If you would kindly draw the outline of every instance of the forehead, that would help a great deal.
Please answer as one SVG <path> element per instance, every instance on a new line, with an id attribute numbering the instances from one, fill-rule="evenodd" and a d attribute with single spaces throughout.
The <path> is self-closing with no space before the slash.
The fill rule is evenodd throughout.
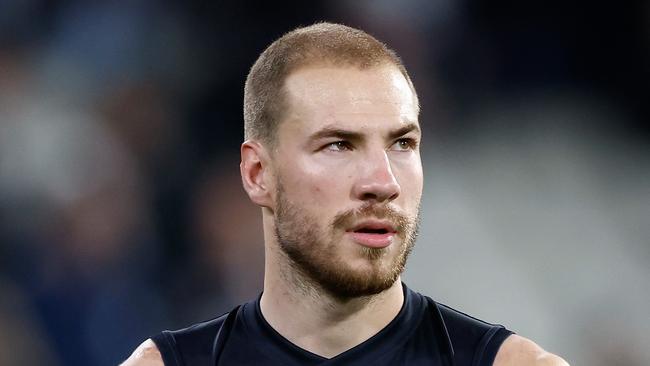
<path id="1" fill-rule="evenodd" d="M 290 74 L 286 79 L 285 86 L 288 107 L 285 122 L 290 129 L 313 130 L 318 129 L 324 125 L 339 124 L 360 127 L 366 127 L 401 124 L 416 122 L 418 113 L 416 99 L 408 83 L 397 67 L 389 64 L 365 69 L 359 69 L 355 67 L 313 66 L 302 68 Z"/>

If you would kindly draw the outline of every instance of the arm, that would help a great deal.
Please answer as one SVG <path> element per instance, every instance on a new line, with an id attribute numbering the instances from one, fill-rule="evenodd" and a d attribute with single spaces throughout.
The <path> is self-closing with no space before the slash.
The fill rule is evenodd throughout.
<path id="1" fill-rule="evenodd" d="M 556 355 L 546 351 L 529 339 L 516 335 L 510 335 L 503 343 L 499 349 L 494 362 L 494 366 L 570 366 L 567 362 L 560 357 Z"/>
<path id="2" fill-rule="evenodd" d="M 156 345 L 151 339 L 148 339 L 138 346 L 129 358 L 119 366 L 164 366 L 164 361 L 163 363 L 162 357 Z"/>

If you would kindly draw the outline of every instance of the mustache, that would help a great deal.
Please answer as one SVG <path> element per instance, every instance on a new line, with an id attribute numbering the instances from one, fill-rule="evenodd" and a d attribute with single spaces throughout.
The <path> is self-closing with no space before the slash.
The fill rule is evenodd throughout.
<path id="1" fill-rule="evenodd" d="M 333 229 L 344 229 L 352 226 L 358 221 L 368 218 L 386 219 L 390 221 L 398 233 L 403 233 L 411 224 L 414 220 L 408 216 L 386 205 L 377 205 L 372 203 L 368 203 L 358 208 L 345 211 L 336 215 L 331 225 Z"/>

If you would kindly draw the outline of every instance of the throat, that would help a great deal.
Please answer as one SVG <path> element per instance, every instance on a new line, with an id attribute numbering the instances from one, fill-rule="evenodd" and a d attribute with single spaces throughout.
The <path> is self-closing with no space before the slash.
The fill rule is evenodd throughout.
<path id="1" fill-rule="evenodd" d="M 262 315 L 270 326 L 287 340 L 300 348 L 325 358 L 332 358 L 366 341 L 378 333 L 392 321 L 398 314 L 404 301 L 403 291 L 401 281 L 397 280 L 392 287 L 381 293 L 363 298 L 351 299 L 345 302 L 334 299 L 315 298 L 311 296 L 299 296 L 295 297 L 288 293 L 277 293 L 270 289 L 265 289 L 260 304 Z"/>

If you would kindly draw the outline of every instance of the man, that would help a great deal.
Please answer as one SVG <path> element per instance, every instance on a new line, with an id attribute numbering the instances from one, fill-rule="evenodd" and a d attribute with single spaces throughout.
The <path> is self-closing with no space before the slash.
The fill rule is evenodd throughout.
<path id="1" fill-rule="evenodd" d="M 265 279 L 263 295 L 216 319 L 174 332 L 166 331 L 142 343 L 124 365 L 451 365 L 568 365 L 562 359 L 502 327 L 488 324 L 440 304 L 407 288 L 399 279 L 415 240 L 423 181 L 420 153 L 419 102 L 413 85 L 400 59 L 383 44 L 362 31 L 336 24 L 320 23 L 285 34 L 264 51 L 250 71 L 245 85 L 244 112 L 246 141 L 241 146 L 241 173 L 244 188 L 252 201 L 262 208 L 265 243 Z"/>

